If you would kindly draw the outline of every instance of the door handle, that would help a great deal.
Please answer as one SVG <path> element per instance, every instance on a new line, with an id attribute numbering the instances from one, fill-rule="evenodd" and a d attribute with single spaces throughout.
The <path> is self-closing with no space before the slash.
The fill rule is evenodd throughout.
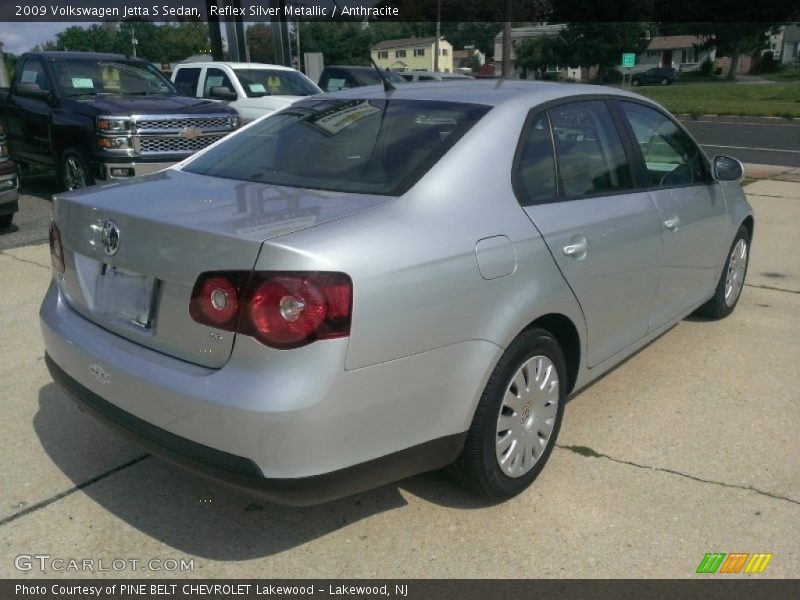
<path id="1" fill-rule="evenodd" d="M 663 226 L 668 230 L 674 232 L 677 230 L 680 224 L 680 220 L 677 216 L 673 216 L 663 222 Z"/>
<path id="2" fill-rule="evenodd" d="M 581 238 L 581 239 L 573 243 L 564 246 L 562 250 L 565 255 L 572 257 L 579 258 L 585 255 L 588 245 L 586 238 Z"/>

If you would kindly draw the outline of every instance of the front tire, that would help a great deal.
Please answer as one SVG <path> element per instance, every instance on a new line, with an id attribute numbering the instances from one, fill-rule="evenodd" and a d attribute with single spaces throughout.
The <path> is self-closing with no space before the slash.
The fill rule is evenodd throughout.
<path id="1" fill-rule="evenodd" d="M 670 83 L 669 79 L 665 78 L 662 78 L 660 83 L 662 84 L 660 85 L 667 85 Z"/>
<path id="2" fill-rule="evenodd" d="M 749 258 L 750 240 L 750 234 L 746 227 L 742 225 L 737 232 L 733 242 L 713 296 L 709 301 L 698 309 L 697 314 L 714 319 L 721 319 L 733 312 L 739 300 L 746 276 Z"/>
<path id="3" fill-rule="evenodd" d="M 517 495 L 531 485 L 545 465 L 555 444 L 563 416 L 567 380 L 565 361 L 558 343 L 551 334 L 541 329 L 533 328 L 521 333 L 504 353 L 491 375 L 477 408 L 461 454 L 454 465 L 454 470 L 460 483 L 474 493 L 491 501 L 502 501 Z"/>
<path id="4" fill-rule="evenodd" d="M 59 178 L 62 190 L 69 191 L 86 187 L 95 184 L 86 162 L 78 151 L 70 148 L 63 153 L 59 162 Z"/>

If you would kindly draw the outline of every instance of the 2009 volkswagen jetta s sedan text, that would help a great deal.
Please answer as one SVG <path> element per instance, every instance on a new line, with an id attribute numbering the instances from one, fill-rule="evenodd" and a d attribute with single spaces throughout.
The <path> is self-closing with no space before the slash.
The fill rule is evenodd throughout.
<path id="1" fill-rule="evenodd" d="M 441 85 L 412 84 L 388 91 L 376 86 L 313 97 L 252 124 L 176 167 L 135 180 L 56 196 L 51 234 L 53 280 L 40 311 L 47 363 L 54 378 L 88 410 L 158 454 L 281 503 L 318 503 L 450 464 L 464 485 L 490 500 L 506 499 L 525 489 L 541 471 L 556 441 L 566 398 L 696 309 L 717 319 L 733 311 L 743 286 L 754 222 L 741 188 L 742 164 L 723 155 L 710 160 L 665 109 L 637 95 L 601 87 L 547 83 L 480 81 Z"/>

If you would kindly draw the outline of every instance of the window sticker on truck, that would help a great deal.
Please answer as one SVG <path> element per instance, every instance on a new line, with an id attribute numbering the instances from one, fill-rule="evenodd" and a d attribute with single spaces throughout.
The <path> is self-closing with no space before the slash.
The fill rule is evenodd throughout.
<path id="1" fill-rule="evenodd" d="M 94 87 L 93 81 L 91 78 L 79 77 L 72 77 L 71 80 L 73 88 L 78 89 L 93 89 Z"/>

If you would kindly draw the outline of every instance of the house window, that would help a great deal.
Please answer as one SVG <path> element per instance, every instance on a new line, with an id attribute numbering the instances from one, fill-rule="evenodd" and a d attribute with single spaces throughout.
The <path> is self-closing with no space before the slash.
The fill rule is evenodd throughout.
<path id="1" fill-rule="evenodd" d="M 417 57 L 424 57 L 425 55 L 425 49 L 423 48 L 419 48 L 421 49 L 414 49 L 414 56 Z"/>
<path id="2" fill-rule="evenodd" d="M 388 59 L 388 51 L 378 51 L 378 58 L 381 59 Z"/>
<path id="3" fill-rule="evenodd" d="M 406 56 L 406 50 L 396 50 L 395 53 L 395 57 L 398 58 L 405 58 Z"/>
<path id="4" fill-rule="evenodd" d="M 446 49 L 441 49 L 441 56 L 448 56 L 448 49 L 444 48 Z"/>
<path id="5" fill-rule="evenodd" d="M 658 50 L 648 50 L 646 54 L 647 57 L 650 58 L 659 57 L 660 55 L 660 51 Z"/>
<path id="6" fill-rule="evenodd" d="M 698 62 L 697 59 L 697 51 L 694 47 L 690 49 L 685 49 L 681 51 L 681 63 L 694 63 Z"/>

